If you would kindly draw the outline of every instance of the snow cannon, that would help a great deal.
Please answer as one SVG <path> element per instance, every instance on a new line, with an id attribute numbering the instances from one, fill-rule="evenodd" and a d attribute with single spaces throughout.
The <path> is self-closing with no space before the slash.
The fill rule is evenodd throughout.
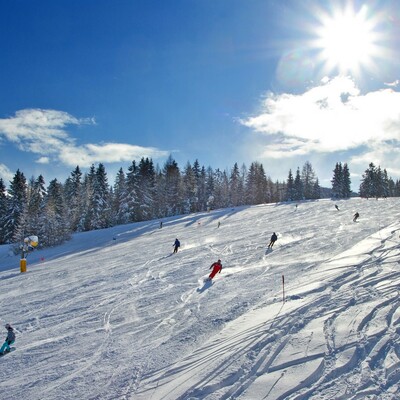
<path id="1" fill-rule="evenodd" d="M 28 246 L 34 248 L 38 246 L 38 236 L 32 235 L 24 239 L 24 242 L 27 243 Z"/>
<path id="2" fill-rule="evenodd" d="M 38 246 L 38 236 L 34 235 L 25 238 L 24 241 L 23 245 L 21 245 L 21 253 L 20 268 L 20 272 L 26 272 L 26 266 L 27 264 L 26 257 L 29 252 L 29 250 L 34 248 Z"/>

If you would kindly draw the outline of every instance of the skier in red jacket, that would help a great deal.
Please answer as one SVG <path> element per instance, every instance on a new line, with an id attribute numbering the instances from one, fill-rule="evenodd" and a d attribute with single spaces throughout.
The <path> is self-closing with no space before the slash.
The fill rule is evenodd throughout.
<path id="1" fill-rule="evenodd" d="M 222 268 L 221 260 L 219 258 L 218 261 L 213 263 L 210 267 L 209 269 L 213 268 L 212 272 L 211 273 L 208 278 L 208 280 L 212 280 L 216 274 L 221 272 Z"/>

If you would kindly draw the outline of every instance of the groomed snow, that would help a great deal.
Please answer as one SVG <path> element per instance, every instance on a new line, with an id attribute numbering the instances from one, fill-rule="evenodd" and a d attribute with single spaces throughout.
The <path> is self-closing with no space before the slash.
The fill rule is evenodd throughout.
<path id="1" fill-rule="evenodd" d="M 164 219 L 162 230 L 157 221 L 120 226 L 105 230 L 77 234 L 63 246 L 35 251 L 28 256 L 27 273 L 19 273 L 19 258 L 9 254 L 8 246 L 0 246 L 0 328 L 5 336 L 4 323 L 11 322 L 17 330 L 16 351 L 0 359 L 0 392 L 8 399 L 105 399 L 165 400 L 224 399 L 274 400 L 283 399 L 399 399 L 400 387 L 400 198 L 378 199 L 354 199 L 336 202 L 325 200 L 285 204 L 273 204 L 222 210 Z M 210 264 L 218 259 L 222 259 L 223 269 L 210 284 L 203 281 L 208 275 Z M 279 236 L 272 251 L 266 254 L 266 246 L 273 231 Z M 182 246 L 178 254 L 171 255 L 175 238 L 179 238 Z M 351 216 L 357 211 L 361 214 L 358 222 L 354 223 Z M 282 276 L 284 276 L 286 301 L 283 303 Z"/>

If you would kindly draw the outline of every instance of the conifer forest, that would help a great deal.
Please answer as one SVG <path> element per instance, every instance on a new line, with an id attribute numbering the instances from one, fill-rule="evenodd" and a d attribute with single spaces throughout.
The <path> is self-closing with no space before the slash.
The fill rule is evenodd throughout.
<path id="1" fill-rule="evenodd" d="M 370 163 L 362 177 L 358 194 L 351 190 L 350 172 L 347 164 L 337 163 L 334 169 L 330 188 L 322 188 L 312 165 L 308 161 L 294 172 L 290 169 L 286 182 L 273 181 L 267 174 L 262 164 L 258 162 L 252 162 L 249 168 L 236 164 L 229 170 L 206 168 L 196 160 L 192 165 L 189 161 L 182 169 L 171 155 L 161 168 L 148 158 L 142 158 L 139 162 L 133 161 L 126 171 L 120 168 L 113 183 L 109 182 L 105 167 L 102 163 L 91 166 L 87 173 L 83 173 L 78 165 L 63 183 L 54 178 L 47 185 L 43 176 L 33 177 L 28 180 L 22 171 L 18 170 L 7 188 L 4 181 L 0 178 L 0 244 L 20 244 L 27 235 L 34 234 L 40 236 L 40 245 L 44 247 L 57 245 L 69 239 L 72 233 L 106 228 L 122 224 L 163 218 L 213 209 L 289 201 L 313 200 L 325 197 L 344 199 L 357 195 L 367 198 L 400 196 L 400 183 L 389 177 L 385 169 Z"/>

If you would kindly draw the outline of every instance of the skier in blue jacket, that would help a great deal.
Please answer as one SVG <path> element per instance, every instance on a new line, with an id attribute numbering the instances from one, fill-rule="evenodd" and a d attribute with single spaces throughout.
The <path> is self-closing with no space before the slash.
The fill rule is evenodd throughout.
<path id="1" fill-rule="evenodd" d="M 174 249 L 173 253 L 177 253 L 178 251 L 179 246 L 180 248 L 180 243 L 178 239 L 176 238 L 174 243 L 173 245 Z"/>
<path id="2" fill-rule="evenodd" d="M 15 335 L 16 337 L 14 330 L 11 326 L 11 325 L 7 323 L 5 326 L 8 332 L 5 341 L 0 350 L 0 354 L 2 355 L 6 352 L 10 352 L 11 351 L 10 346 L 11 345 L 15 342 Z"/>
<path id="3" fill-rule="evenodd" d="M 274 231 L 271 237 L 270 242 L 268 246 L 268 248 L 271 248 L 271 250 L 273 246 L 277 239 L 278 239 L 276 234 Z"/>

